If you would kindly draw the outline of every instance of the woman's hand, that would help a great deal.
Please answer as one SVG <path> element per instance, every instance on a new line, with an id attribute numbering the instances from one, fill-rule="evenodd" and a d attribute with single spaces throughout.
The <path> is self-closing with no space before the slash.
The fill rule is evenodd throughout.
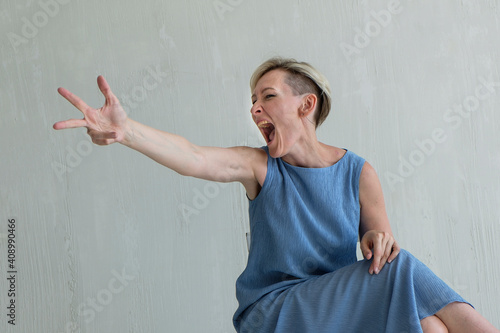
<path id="1" fill-rule="evenodd" d="M 367 260 L 373 259 L 372 263 L 369 269 L 369 274 L 378 274 L 384 266 L 386 262 L 391 263 L 400 252 L 400 248 L 392 235 L 388 232 L 373 230 L 369 230 L 364 234 L 360 244 L 361 251 Z"/>
<path id="2" fill-rule="evenodd" d="M 118 99 L 112 92 L 108 84 L 103 76 L 99 76 L 97 80 L 99 88 L 105 97 L 105 103 L 103 107 L 96 109 L 90 107 L 77 96 L 73 94 L 69 91 L 63 88 L 59 88 L 58 92 L 84 114 L 84 119 L 71 119 L 64 121 L 60 121 L 54 124 L 53 128 L 57 130 L 71 128 L 86 127 L 89 135 L 94 143 L 100 145 L 108 145 L 115 142 L 121 142 L 125 137 L 127 125 L 127 116 Z"/>

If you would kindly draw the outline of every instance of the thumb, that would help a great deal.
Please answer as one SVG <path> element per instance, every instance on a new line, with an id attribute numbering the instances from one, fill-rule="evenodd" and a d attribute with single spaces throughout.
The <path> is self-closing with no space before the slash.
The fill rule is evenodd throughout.
<path id="1" fill-rule="evenodd" d="M 360 248 L 363 255 L 367 260 L 370 260 L 372 256 L 372 252 L 367 242 L 366 241 L 362 241 L 360 244 Z"/>

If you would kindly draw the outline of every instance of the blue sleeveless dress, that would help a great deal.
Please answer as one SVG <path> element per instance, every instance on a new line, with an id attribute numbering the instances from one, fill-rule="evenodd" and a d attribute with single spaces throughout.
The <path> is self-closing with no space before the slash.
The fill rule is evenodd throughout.
<path id="1" fill-rule="evenodd" d="M 466 302 L 422 263 L 403 249 L 393 262 L 385 265 L 378 275 L 369 275 L 370 260 L 357 261 L 356 252 L 360 218 L 359 191 L 359 179 L 365 160 L 348 150 L 335 165 L 324 168 L 304 168 L 293 166 L 268 154 L 266 179 L 258 196 L 249 203 L 251 242 L 247 266 L 236 282 L 236 294 L 239 306 L 232 319 L 237 332 L 246 333 L 263 332 L 267 333 L 378 332 L 421 332 L 420 320 L 435 313 L 450 302 Z"/>

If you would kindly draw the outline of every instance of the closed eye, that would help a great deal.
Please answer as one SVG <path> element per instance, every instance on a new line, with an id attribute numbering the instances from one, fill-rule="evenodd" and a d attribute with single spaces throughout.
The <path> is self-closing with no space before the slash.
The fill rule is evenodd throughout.
<path id="1" fill-rule="evenodd" d="M 267 100 L 271 98 L 277 96 L 273 94 L 267 94 L 269 95 L 265 95 L 265 99 Z M 255 104 L 257 100 L 253 100 L 252 103 L 253 104 Z"/>

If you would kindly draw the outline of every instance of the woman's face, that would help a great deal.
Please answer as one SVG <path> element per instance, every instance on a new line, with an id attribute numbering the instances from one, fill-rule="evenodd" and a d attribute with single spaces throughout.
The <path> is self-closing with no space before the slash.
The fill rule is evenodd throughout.
<path id="1" fill-rule="evenodd" d="M 281 157 L 289 153 L 300 136 L 302 120 L 299 114 L 303 96 L 300 95 L 296 96 L 289 85 L 285 83 L 285 78 L 287 74 L 284 70 L 277 69 L 267 73 L 258 81 L 252 96 L 252 104 L 251 113 L 254 120 L 265 139 L 272 157 Z"/>

